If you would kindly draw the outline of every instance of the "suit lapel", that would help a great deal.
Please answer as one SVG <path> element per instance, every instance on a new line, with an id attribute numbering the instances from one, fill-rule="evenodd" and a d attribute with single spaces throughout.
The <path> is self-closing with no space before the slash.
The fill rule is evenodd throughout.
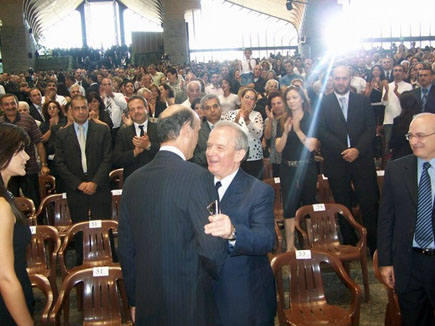
<path id="1" fill-rule="evenodd" d="M 418 190 L 417 173 L 417 158 L 413 155 L 411 161 L 410 159 L 410 164 L 404 165 L 403 175 L 404 181 L 406 185 L 408 193 L 410 196 L 416 208 L 418 203 L 417 194 Z"/>
<path id="2" fill-rule="evenodd" d="M 69 137 L 74 145 L 74 147 L 75 145 L 80 153 L 80 147 L 77 136 L 75 129 L 75 127 L 73 123 L 69 128 Z"/>
<path id="3" fill-rule="evenodd" d="M 347 115 L 347 124 L 349 125 L 352 118 L 353 118 L 354 112 L 354 106 L 352 105 L 354 101 L 354 94 L 351 92 L 350 91 L 349 98 L 348 108 Z"/>
<path id="4" fill-rule="evenodd" d="M 334 92 L 330 96 L 332 97 L 333 105 L 333 110 L 336 110 L 335 115 L 331 115 L 334 116 L 338 116 L 343 124 L 346 124 L 346 121 L 342 110 L 339 102 L 338 101 L 337 97 Z"/>
<path id="5" fill-rule="evenodd" d="M 221 209 L 223 213 L 230 211 L 233 206 L 237 206 L 240 202 L 240 198 L 244 196 L 243 189 L 243 183 L 244 177 L 243 172 L 240 167 L 239 170 L 226 191 L 221 201 Z"/>
<path id="6" fill-rule="evenodd" d="M 94 140 L 96 131 L 93 121 L 89 121 L 87 134 L 86 139 L 86 153 L 88 150 L 89 147 L 90 149 L 90 144 L 92 144 L 96 141 Z"/>

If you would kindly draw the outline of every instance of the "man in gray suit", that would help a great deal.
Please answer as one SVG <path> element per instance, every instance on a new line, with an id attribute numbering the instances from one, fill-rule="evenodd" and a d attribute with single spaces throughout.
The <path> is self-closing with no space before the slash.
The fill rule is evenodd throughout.
<path id="1" fill-rule="evenodd" d="M 213 183 L 213 179 L 209 172 L 195 164 L 185 161 L 192 157 L 197 141 L 200 122 L 194 111 L 179 105 L 169 106 L 161 115 L 158 124 L 158 134 L 161 145 L 160 150 L 150 163 L 131 174 L 124 185 L 119 222 L 119 255 L 127 290 L 128 299 L 136 325 L 157 326 L 166 325 L 205 326 L 214 324 L 215 308 L 211 279 L 217 278 L 226 256 L 226 241 L 220 238 L 204 234 L 204 227 L 208 222 L 209 211 L 207 207 L 218 198 Z"/>
<path id="2" fill-rule="evenodd" d="M 200 105 L 204 113 L 206 120 L 201 122 L 201 128 L 199 131 L 198 139 L 198 143 L 195 149 L 194 154 L 192 161 L 202 166 L 207 168 L 207 161 L 206 157 L 207 143 L 209 135 L 215 124 L 221 120 L 221 111 L 220 102 L 218 98 L 215 94 L 209 94 L 204 96 L 201 100 Z"/>

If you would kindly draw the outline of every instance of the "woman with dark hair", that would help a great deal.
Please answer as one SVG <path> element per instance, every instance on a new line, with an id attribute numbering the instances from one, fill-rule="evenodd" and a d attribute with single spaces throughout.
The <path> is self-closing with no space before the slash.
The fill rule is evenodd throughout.
<path id="1" fill-rule="evenodd" d="M 204 114 L 203 109 L 202 109 L 200 104 L 201 98 L 197 98 L 193 100 L 191 104 L 191 109 L 193 110 L 197 113 L 200 120 L 202 122 L 204 118 Z"/>
<path id="2" fill-rule="evenodd" d="M 408 132 L 409 126 L 412 119 L 414 115 L 420 113 L 420 107 L 416 97 L 415 96 L 412 91 L 405 91 L 400 95 L 399 100 L 401 107 L 401 114 L 395 118 L 394 118 L 393 122 L 392 133 L 389 145 L 392 152 L 392 158 L 393 160 L 407 155 L 412 154 L 412 151 L 408 141 L 406 140 L 405 136 Z"/>
<path id="3" fill-rule="evenodd" d="M 241 104 L 240 109 L 228 111 L 223 120 L 233 121 L 241 126 L 248 136 L 248 141 L 249 147 L 248 156 L 241 166 L 245 172 L 261 180 L 263 176 L 263 153 L 261 141 L 261 138 L 263 134 L 263 120 L 261 114 L 253 109 L 254 108 L 258 98 L 257 92 L 252 88 L 245 88 L 240 91 L 240 98 Z"/>
<path id="4" fill-rule="evenodd" d="M 121 87 L 123 90 L 123 94 L 127 102 L 128 102 L 129 98 L 133 96 L 135 93 L 135 86 L 133 81 L 129 80 L 124 82 L 123 82 Z"/>
<path id="5" fill-rule="evenodd" d="M 230 111 L 233 110 L 237 109 L 237 108 L 240 104 L 240 100 L 238 96 L 232 92 L 232 88 L 233 88 L 231 79 L 227 76 L 223 77 L 220 83 L 221 87 L 223 91 L 223 95 L 219 95 L 218 98 L 220 102 L 221 109 L 222 115 L 224 115 Z"/>
<path id="6" fill-rule="evenodd" d="M 158 118 L 161 113 L 162 112 L 167 108 L 166 103 L 161 101 L 159 87 L 153 84 L 150 88 L 151 93 L 151 97 L 148 101 L 148 105 L 149 111 L 148 113 L 150 118 Z"/>
<path id="7" fill-rule="evenodd" d="M 371 69 L 367 80 L 365 94 L 367 96 L 370 98 L 371 105 L 374 112 L 377 126 L 381 126 L 383 122 L 385 106 L 382 103 L 382 96 L 384 85 L 386 81 L 385 74 L 383 68 L 379 65 L 374 65 Z"/>
<path id="8" fill-rule="evenodd" d="M 109 115 L 105 110 L 105 106 L 103 101 L 99 94 L 95 92 L 90 92 L 86 97 L 88 103 L 90 115 L 90 118 L 94 120 L 100 120 L 98 121 L 94 121 L 98 123 L 99 121 L 104 123 L 108 126 L 111 131 L 113 130 L 113 123 Z M 113 138 L 113 133 L 112 136 Z"/>
<path id="9" fill-rule="evenodd" d="M 65 125 L 66 119 L 61 108 L 59 102 L 51 100 L 44 103 L 42 107 L 42 113 L 44 117 L 45 121 L 43 121 L 39 127 L 43 136 L 43 140 L 44 142 L 48 141 L 49 137 L 50 137 L 51 131 L 50 132 L 51 127 L 58 124 Z"/>
<path id="10" fill-rule="evenodd" d="M 294 241 L 294 218 L 296 210 L 301 206 L 315 203 L 317 176 L 316 166 L 314 160 L 314 152 L 318 145 L 309 102 L 304 92 L 300 87 L 295 86 L 291 86 L 284 92 L 284 97 L 286 102 L 286 106 L 289 111 L 289 116 L 286 120 L 282 119 L 278 125 L 277 131 L 276 148 L 277 152 L 282 153 L 282 159 L 280 167 L 280 181 L 283 201 L 285 230 L 285 234 L 287 246 L 287 251 L 295 250 Z"/>
<path id="11" fill-rule="evenodd" d="M 160 94 L 160 98 L 163 103 L 165 103 L 166 107 L 167 107 L 174 104 L 175 102 L 175 97 L 173 89 L 168 85 L 166 84 L 162 84 L 159 86 Z"/>
<path id="12" fill-rule="evenodd" d="M 25 217 L 16 206 L 12 194 L 6 190 L 11 176 L 25 176 L 25 164 L 30 159 L 24 149 L 30 142 L 28 135 L 23 129 L 13 124 L 0 124 L 0 138 L 2 142 L 0 150 L 0 260 L 2 265 L 0 269 L 0 322 L 2 326 L 27 325 L 35 325 L 32 318 L 33 310 L 33 296 L 31 284 L 26 269 L 26 248 L 31 239 L 31 233 Z"/>
<path id="13" fill-rule="evenodd" d="M 287 117 L 289 114 L 286 108 L 285 104 L 285 100 L 281 92 L 276 91 L 269 94 L 267 100 L 267 104 L 265 108 L 266 113 L 267 117 L 265 121 L 264 138 L 268 141 L 270 141 L 270 161 L 272 165 L 274 177 L 279 177 L 279 172 L 281 161 L 281 153 L 278 153 L 276 149 L 276 141 L 278 124 L 282 121 L 286 121 Z"/>

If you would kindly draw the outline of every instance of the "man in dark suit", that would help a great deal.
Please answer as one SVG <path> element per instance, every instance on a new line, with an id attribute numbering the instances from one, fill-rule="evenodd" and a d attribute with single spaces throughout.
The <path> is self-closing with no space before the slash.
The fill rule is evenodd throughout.
<path id="1" fill-rule="evenodd" d="M 395 289 L 398 295 L 403 325 L 424 325 L 431 326 L 435 325 L 434 313 L 435 309 L 435 245 L 434 241 L 435 227 L 434 195 L 435 185 L 435 113 L 423 113 L 416 116 L 411 123 L 407 135 L 413 154 L 389 162 L 386 168 L 382 199 L 379 214 L 378 237 L 379 263 L 381 273 L 384 279 L 390 287 Z"/>
<path id="2" fill-rule="evenodd" d="M 418 81 L 421 86 L 413 90 L 415 96 L 421 108 L 421 112 L 428 112 L 435 113 L 435 87 L 433 84 L 433 73 L 430 66 L 425 64 L 422 69 L 418 70 Z"/>
<path id="3" fill-rule="evenodd" d="M 355 189 L 356 197 L 362 213 L 363 223 L 368 232 L 367 239 L 372 254 L 376 248 L 376 235 L 378 202 L 379 194 L 372 147 L 376 127 L 373 112 L 368 98 L 363 95 L 349 92 L 350 76 L 346 66 L 337 66 L 333 72 L 333 82 L 334 92 L 324 97 L 318 118 L 319 128 L 319 138 L 321 142 L 321 150 L 324 157 L 324 167 L 335 201 L 346 206 L 351 210 L 352 204 L 352 183 Z M 340 217 L 340 226 L 344 243 L 354 245 L 358 241 L 355 232 L 348 222 Z"/>
<path id="4" fill-rule="evenodd" d="M 199 131 L 198 139 L 198 143 L 195 149 L 194 154 L 192 161 L 206 168 L 207 166 L 206 152 L 207 146 L 207 142 L 210 132 L 213 128 L 216 123 L 221 120 L 221 111 L 220 102 L 218 98 L 215 94 L 209 94 L 202 97 L 200 104 L 202 110 L 203 110 L 206 120 L 201 122 L 201 128 Z"/>
<path id="5" fill-rule="evenodd" d="M 244 172 L 240 167 L 242 161 L 246 155 L 248 148 L 248 141 L 247 136 L 240 126 L 232 122 L 222 121 L 217 123 L 215 127 L 210 134 L 207 146 L 207 153 L 208 169 L 215 177 L 215 186 L 218 190 L 221 214 L 209 216 L 210 223 L 205 228 L 205 232 L 228 240 L 228 254 L 222 272 L 222 278 L 214 281 L 213 287 L 219 314 L 216 325 L 230 326 L 234 325 L 273 326 L 276 307 L 276 299 L 274 278 L 267 255 L 273 248 L 275 240 L 273 207 L 274 203 L 274 193 L 271 187 Z"/>
<path id="6" fill-rule="evenodd" d="M 58 173 L 65 183 L 68 203 L 73 224 L 88 220 L 89 210 L 91 214 L 91 219 L 108 219 L 111 215 L 111 197 L 109 173 L 111 169 L 112 150 L 110 132 L 107 126 L 89 120 L 89 109 L 85 96 L 77 95 L 71 100 L 71 108 L 74 124 L 58 131 L 56 141 L 55 164 Z M 76 241 L 77 264 L 81 263 L 82 246 L 80 241 Z"/>
<path id="7" fill-rule="evenodd" d="M 31 103 L 29 106 L 29 112 L 32 117 L 36 120 L 41 122 L 41 123 L 45 121 L 45 119 L 42 112 L 42 96 L 40 90 L 37 88 L 32 88 L 29 92 L 29 96 Z"/>
<path id="8" fill-rule="evenodd" d="M 86 94 L 88 94 L 91 92 L 95 92 L 98 94 L 100 94 L 100 88 L 98 82 L 98 78 L 96 74 L 95 73 L 91 73 L 88 78 L 89 80 L 89 86 L 86 90 Z"/>
<path id="9" fill-rule="evenodd" d="M 133 122 L 131 126 L 120 129 L 117 135 L 116 143 L 113 154 L 113 165 L 124 169 L 123 174 L 124 180 L 137 169 L 149 163 L 154 157 L 157 152 L 159 147 L 156 124 L 147 120 L 147 104 L 145 98 L 134 94 L 129 100 L 127 105 L 130 117 Z"/>
<path id="10" fill-rule="evenodd" d="M 128 301 L 132 309 L 132 316 L 137 326 L 170 326 L 174 325 L 187 326 L 202 326 L 213 325 L 215 307 L 211 279 L 218 276 L 226 255 L 226 241 L 205 234 L 204 229 L 209 213 L 206 207 L 216 199 L 216 193 L 211 175 L 204 169 L 195 164 L 185 161 L 192 157 L 197 142 L 200 122 L 193 110 L 179 105 L 174 105 L 167 108 L 161 115 L 158 122 L 158 133 L 161 144 L 160 150 L 150 163 L 134 172 L 126 181 L 123 188 L 123 196 L 119 221 L 119 255 L 127 290 Z"/>

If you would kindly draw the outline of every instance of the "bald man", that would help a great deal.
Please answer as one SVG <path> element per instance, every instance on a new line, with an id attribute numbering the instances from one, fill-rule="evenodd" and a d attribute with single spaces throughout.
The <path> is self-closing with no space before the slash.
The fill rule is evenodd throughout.
<path id="1" fill-rule="evenodd" d="M 383 193 L 379 214 L 378 237 L 379 264 L 381 273 L 386 283 L 398 293 L 403 325 L 435 325 L 434 315 L 435 307 L 435 245 L 434 241 L 435 225 L 434 197 L 435 189 L 435 113 L 423 113 L 416 116 L 411 122 L 407 136 L 413 154 L 389 162 L 386 169 Z"/>
<path id="2" fill-rule="evenodd" d="M 209 212 L 207 207 L 217 199 L 217 194 L 213 184 L 213 178 L 209 172 L 196 164 L 187 162 L 192 156 L 197 143 L 200 121 L 195 112 L 180 105 L 174 105 L 167 108 L 160 116 L 157 129 L 161 146 L 153 161 L 131 174 L 124 185 L 119 224 L 119 255 L 127 290 L 129 304 L 132 308 L 132 315 L 136 325 L 151 326 L 172 325 L 201 326 L 214 325 L 215 317 L 215 307 L 211 280 L 218 277 L 225 258 L 227 245 L 225 240 L 204 233 L 204 228 L 208 221 Z"/>

